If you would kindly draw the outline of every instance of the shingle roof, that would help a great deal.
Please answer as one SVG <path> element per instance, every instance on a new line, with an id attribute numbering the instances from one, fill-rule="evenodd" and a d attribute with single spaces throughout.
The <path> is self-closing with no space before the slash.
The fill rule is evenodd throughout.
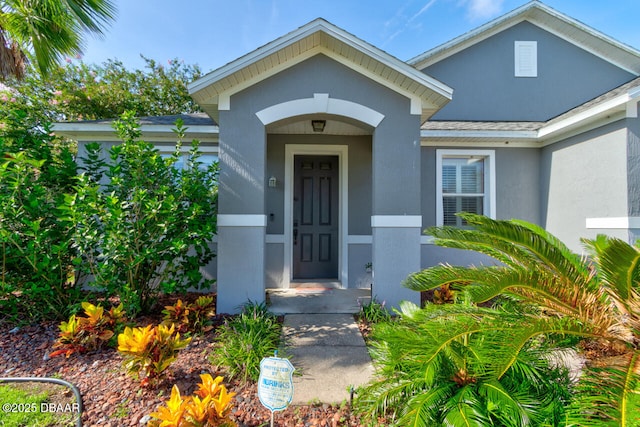
<path id="1" fill-rule="evenodd" d="M 196 113 L 191 113 L 171 115 L 139 117 L 138 120 L 141 125 L 174 125 L 177 119 L 182 119 L 185 126 L 213 126 L 217 125 L 214 120 L 209 117 L 205 112 L 198 112 Z M 105 119 L 81 121 L 75 123 L 94 124 L 111 124 L 118 119 L 112 118 L 110 119 Z"/>
<path id="2" fill-rule="evenodd" d="M 511 122 L 489 121 L 428 121 L 423 124 L 421 130 L 438 131 L 537 131 L 546 126 L 551 125 L 578 114 L 591 108 L 625 94 L 635 87 L 640 87 L 640 76 L 628 82 L 578 106 L 568 111 L 545 122 L 519 122 L 515 121 Z"/>

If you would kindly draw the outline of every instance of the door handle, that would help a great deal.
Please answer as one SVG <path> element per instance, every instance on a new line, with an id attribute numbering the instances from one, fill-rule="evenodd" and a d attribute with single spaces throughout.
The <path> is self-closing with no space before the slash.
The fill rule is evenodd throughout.
<path id="1" fill-rule="evenodd" d="M 293 244 L 296 245 L 297 243 L 298 230 L 299 229 L 295 228 L 293 230 Z"/>

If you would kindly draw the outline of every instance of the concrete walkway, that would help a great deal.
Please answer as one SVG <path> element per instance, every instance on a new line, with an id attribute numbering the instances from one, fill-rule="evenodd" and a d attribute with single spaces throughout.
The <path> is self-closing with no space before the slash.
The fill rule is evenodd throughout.
<path id="1" fill-rule="evenodd" d="M 350 387 L 357 387 L 366 383 L 372 378 L 373 370 L 371 359 L 353 315 L 359 312 L 361 305 L 370 302 L 371 289 L 341 289 L 332 282 L 320 282 L 297 283 L 289 289 L 269 289 L 267 295 L 270 312 L 285 315 L 283 330 L 285 342 L 285 353 L 295 368 L 293 404 L 326 403 L 341 403 L 350 399 Z"/>
<path id="2" fill-rule="evenodd" d="M 341 403 L 350 399 L 349 389 L 367 383 L 372 377 L 373 369 L 368 351 L 352 314 L 286 314 L 284 322 L 284 334 L 287 347 L 285 352 L 296 369 L 294 380 L 294 394 L 292 404 L 327 403 Z"/>

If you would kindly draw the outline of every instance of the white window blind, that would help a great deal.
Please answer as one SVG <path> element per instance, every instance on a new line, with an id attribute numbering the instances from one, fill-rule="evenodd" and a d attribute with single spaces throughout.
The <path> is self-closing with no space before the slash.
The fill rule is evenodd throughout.
<path id="1" fill-rule="evenodd" d="M 537 41 L 515 41 L 515 77 L 537 77 L 538 73 L 537 60 Z"/>
<path id="2" fill-rule="evenodd" d="M 485 185 L 484 184 L 484 158 L 442 158 L 442 187 L 443 225 L 464 226 L 465 222 L 454 214 L 459 212 L 467 212 L 479 214 L 484 214 Z"/>

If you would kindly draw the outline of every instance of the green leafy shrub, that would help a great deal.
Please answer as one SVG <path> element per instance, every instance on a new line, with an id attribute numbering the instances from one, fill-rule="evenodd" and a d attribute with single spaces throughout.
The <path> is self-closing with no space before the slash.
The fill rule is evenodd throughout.
<path id="1" fill-rule="evenodd" d="M 163 311 L 163 324 L 168 325 L 174 324 L 177 331 L 184 333 L 188 332 L 193 333 L 200 333 L 210 328 L 210 317 L 215 314 L 215 307 L 212 297 L 200 296 L 193 303 L 185 305 L 180 299 L 173 305 L 165 307 Z"/>
<path id="2" fill-rule="evenodd" d="M 123 143 L 110 148 L 107 162 L 99 144 L 87 145 L 87 156 L 83 161 L 85 173 L 78 178 L 77 193 L 70 198 L 68 213 L 75 226 L 74 238 L 82 259 L 83 270 L 92 276 L 91 287 L 118 296 L 131 316 L 147 311 L 152 307 L 158 294 L 185 291 L 190 288 L 207 288 L 212 282 L 204 279 L 199 269 L 214 257 L 209 245 L 216 231 L 217 191 L 217 164 L 205 169 L 199 161 L 200 154 L 197 141 L 193 142 L 185 168 L 180 170 L 172 166 L 181 158 L 181 140 L 185 129 L 179 121 L 176 130 L 179 138 L 175 153 L 168 159 L 163 158 L 153 145 L 139 140 L 140 132 L 131 114 L 125 114 L 115 126 Z"/>
<path id="3" fill-rule="evenodd" d="M 358 316 L 360 320 L 372 324 L 390 321 L 391 317 L 390 313 L 386 310 L 384 300 L 381 304 L 374 296 L 369 303 L 362 304 L 359 311 Z"/>
<path id="4" fill-rule="evenodd" d="M 123 326 L 126 320 L 122 304 L 116 307 L 112 307 L 109 311 L 105 312 L 103 308 L 84 301 L 82 304 L 85 314 L 84 318 L 72 314 L 67 322 L 62 322 L 59 327 L 60 331 L 59 337 L 53 347 L 58 349 L 49 355 L 52 357 L 63 354 L 67 357 L 76 352 L 80 353 L 95 350 L 100 348 L 104 345 L 110 343 L 111 339 Z"/>
<path id="5" fill-rule="evenodd" d="M 166 370 L 175 360 L 179 351 L 187 346 L 192 338 L 180 339 L 180 335 L 173 326 L 169 327 L 162 325 L 154 326 L 150 325 L 144 328 L 138 327 L 134 328 L 126 327 L 123 333 L 118 335 L 118 351 L 124 356 L 124 365 L 131 374 L 142 380 L 141 385 L 155 387 L 162 378 Z"/>
<path id="6" fill-rule="evenodd" d="M 0 215 L 0 312 L 15 321 L 39 320 L 45 318 L 61 319 L 69 316 L 72 307 L 83 299 L 79 284 L 81 279 L 74 267 L 77 263 L 77 254 L 72 242 L 73 224 L 62 212 L 66 203 L 65 194 L 72 192 L 75 183 L 76 167 L 71 146 L 54 142 L 48 123 L 36 125 L 26 111 L 9 109 L 5 114 L 0 114 Z M 3 109 L 12 102 L 1 103 Z"/>
<path id="7" fill-rule="evenodd" d="M 280 341 L 281 325 L 276 316 L 268 312 L 265 304 L 249 303 L 244 306 L 241 314 L 229 320 L 218 329 L 218 334 L 216 338 L 217 344 L 211 355 L 210 360 L 214 365 L 224 367 L 231 377 L 236 377 L 246 381 L 250 380 L 257 381 L 259 377 L 261 360 L 265 357 L 273 355 L 274 350 L 278 348 Z"/>
<path id="8" fill-rule="evenodd" d="M 516 318 L 492 309 L 464 307 L 452 304 L 438 305 L 430 304 L 423 309 L 405 302 L 402 306 L 401 318 L 397 322 L 379 323 L 374 329 L 372 354 L 380 377 L 359 390 L 354 408 L 373 426 L 379 418 L 386 418 L 392 425 L 432 426 L 534 426 L 563 425 L 565 409 L 570 397 L 570 383 L 566 369 L 553 367 L 546 356 L 548 348 L 530 343 L 517 352 L 503 341 L 504 335 L 479 333 L 482 328 L 476 320 L 481 316 L 500 318 L 501 328 L 507 331 Z M 492 361 L 512 356 L 512 363 L 502 372 L 496 372 Z"/>

